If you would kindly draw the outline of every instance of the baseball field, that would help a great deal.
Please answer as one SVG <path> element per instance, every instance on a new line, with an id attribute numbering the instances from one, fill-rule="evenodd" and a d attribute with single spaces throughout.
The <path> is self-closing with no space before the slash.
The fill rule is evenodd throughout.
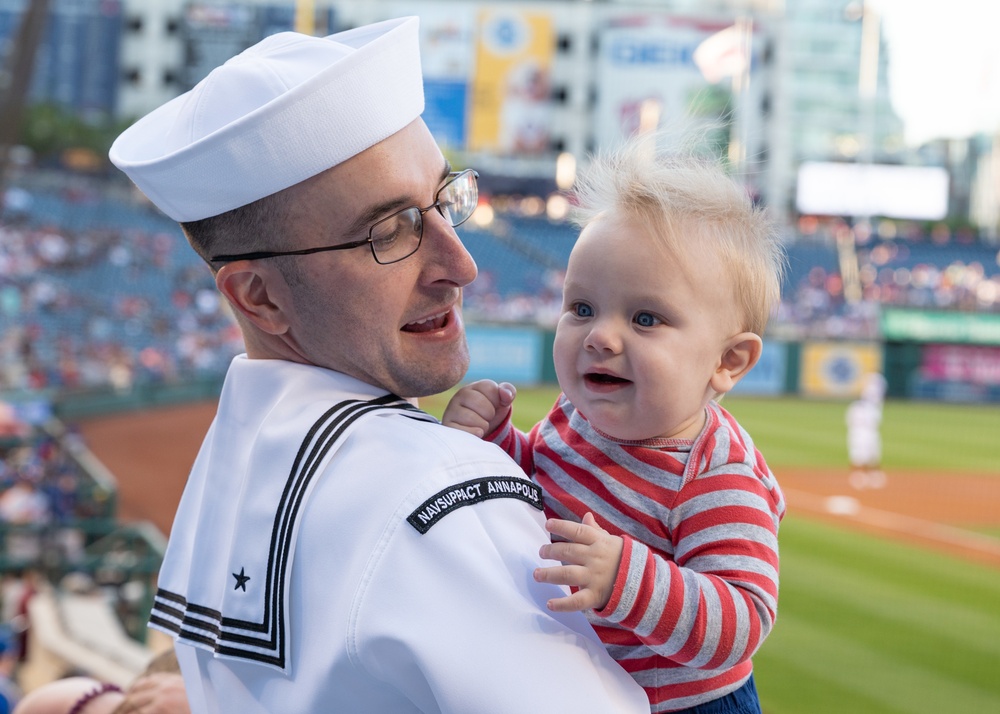
<path id="1" fill-rule="evenodd" d="M 755 658 L 757 684 L 766 714 L 997 714 L 1000 710 L 1000 408 L 890 401 L 885 407 L 882 433 L 886 487 L 857 492 L 848 485 L 845 402 L 734 398 L 722 402 L 749 430 L 787 494 L 788 512 L 779 532 L 781 575 L 779 614 L 775 630 Z M 555 400 L 554 390 L 519 390 L 515 419 L 523 428 L 532 425 Z M 439 400 L 424 402 L 423 407 L 440 414 Z"/>
<path id="2" fill-rule="evenodd" d="M 894 402 L 886 404 L 882 431 L 886 485 L 880 489 L 854 490 L 848 483 L 844 414 L 847 403 L 734 397 L 723 402 L 749 430 L 774 471 L 786 495 L 789 509 L 780 531 L 781 587 L 778 620 L 774 631 L 755 658 L 757 682 L 766 714 L 995 714 L 1000 711 L 1000 407 Z M 84 436 L 120 481 L 120 508 L 126 518 L 151 520 L 166 531 L 186 474 L 215 407 L 210 402 L 93 419 L 82 424 Z M 538 419 L 556 398 L 552 389 L 520 389 L 515 420 L 525 428 Z M 444 400 L 425 399 L 420 406 L 440 416 Z"/>

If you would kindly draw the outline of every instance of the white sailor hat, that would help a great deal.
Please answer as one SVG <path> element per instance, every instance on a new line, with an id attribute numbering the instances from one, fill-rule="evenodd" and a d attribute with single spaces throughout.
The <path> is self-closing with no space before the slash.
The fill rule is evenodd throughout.
<path id="1" fill-rule="evenodd" d="M 162 212 L 180 223 L 214 216 L 283 190 L 340 163 L 396 133 L 421 115 L 424 104 L 416 17 L 406 17 L 373 24 L 320 38 L 287 31 L 268 37 L 216 68 L 191 90 L 156 109 L 123 132 L 110 148 L 110 158 Z"/>

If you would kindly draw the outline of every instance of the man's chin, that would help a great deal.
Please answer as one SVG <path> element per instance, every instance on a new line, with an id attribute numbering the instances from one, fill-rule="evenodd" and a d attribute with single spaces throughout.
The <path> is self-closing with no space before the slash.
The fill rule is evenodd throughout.
<path id="1" fill-rule="evenodd" d="M 469 365 L 468 353 L 463 342 L 463 358 L 453 358 L 447 362 L 442 361 L 428 365 L 426 369 L 410 374 L 404 383 L 400 384 L 396 394 L 407 399 L 425 397 L 439 394 L 448 390 L 460 383 L 468 371 Z"/>

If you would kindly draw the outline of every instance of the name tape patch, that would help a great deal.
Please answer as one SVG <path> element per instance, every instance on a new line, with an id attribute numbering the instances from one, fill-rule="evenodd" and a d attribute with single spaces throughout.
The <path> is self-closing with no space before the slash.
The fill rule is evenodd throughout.
<path id="1" fill-rule="evenodd" d="M 543 509 L 542 493 L 540 488 L 531 482 L 520 478 L 505 476 L 495 476 L 475 479 L 456 484 L 445 489 L 432 496 L 408 516 L 407 520 L 419 533 L 424 534 L 436 523 L 447 514 L 459 508 L 495 498 L 513 498 L 526 502 L 539 510 Z"/>

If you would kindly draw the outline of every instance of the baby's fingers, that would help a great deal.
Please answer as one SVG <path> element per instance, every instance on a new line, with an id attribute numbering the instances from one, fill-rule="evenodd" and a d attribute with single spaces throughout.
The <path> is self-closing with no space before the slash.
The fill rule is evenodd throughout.
<path id="1" fill-rule="evenodd" d="M 585 524 L 567 520 L 550 518 L 546 521 L 545 526 L 546 530 L 552 534 L 572 542 L 584 545 L 591 545 L 597 541 L 601 532 L 598 528 Z"/>
<path id="2" fill-rule="evenodd" d="M 511 384 L 507 382 L 503 382 L 498 385 L 498 402 L 500 407 L 509 407 L 513 402 L 516 396 L 516 388 Z"/>
<path id="3" fill-rule="evenodd" d="M 589 554 L 587 546 L 569 542 L 560 542 L 562 541 L 542 545 L 539 550 L 539 556 L 545 559 L 552 560 L 558 560 L 565 564 L 585 565 Z"/>
<path id="4" fill-rule="evenodd" d="M 587 584 L 589 578 L 587 569 L 581 566 L 572 565 L 557 566 L 536 568 L 533 573 L 534 578 L 537 582 L 544 583 L 563 585 L 574 587 L 581 587 Z"/>
<path id="5" fill-rule="evenodd" d="M 591 609 L 595 606 L 589 603 L 593 600 L 589 590 L 580 590 L 570 595 L 559 598 L 555 598 L 548 600 L 546 604 L 549 610 L 556 612 L 567 612 L 582 611 Z"/>
<path id="6" fill-rule="evenodd" d="M 533 574 L 534 578 L 538 582 L 570 586 L 572 588 L 578 588 L 575 592 L 568 596 L 550 599 L 547 603 L 547 607 L 554 612 L 566 612 L 587 610 L 595 608 L 601 605 L 597 594 L 589 586 L 589 573 L 585 567 L 570 565 L 565 565 L 543 568 L 536 568 Z"/>
<path id="7" fill-rule="evenodd" d="M 481 439 L 485 433 L 487 422 L 472 409 L 454 400 L 447 407 L 442 417 L 442 423 L 447 426 L 465 431 Z"/>

